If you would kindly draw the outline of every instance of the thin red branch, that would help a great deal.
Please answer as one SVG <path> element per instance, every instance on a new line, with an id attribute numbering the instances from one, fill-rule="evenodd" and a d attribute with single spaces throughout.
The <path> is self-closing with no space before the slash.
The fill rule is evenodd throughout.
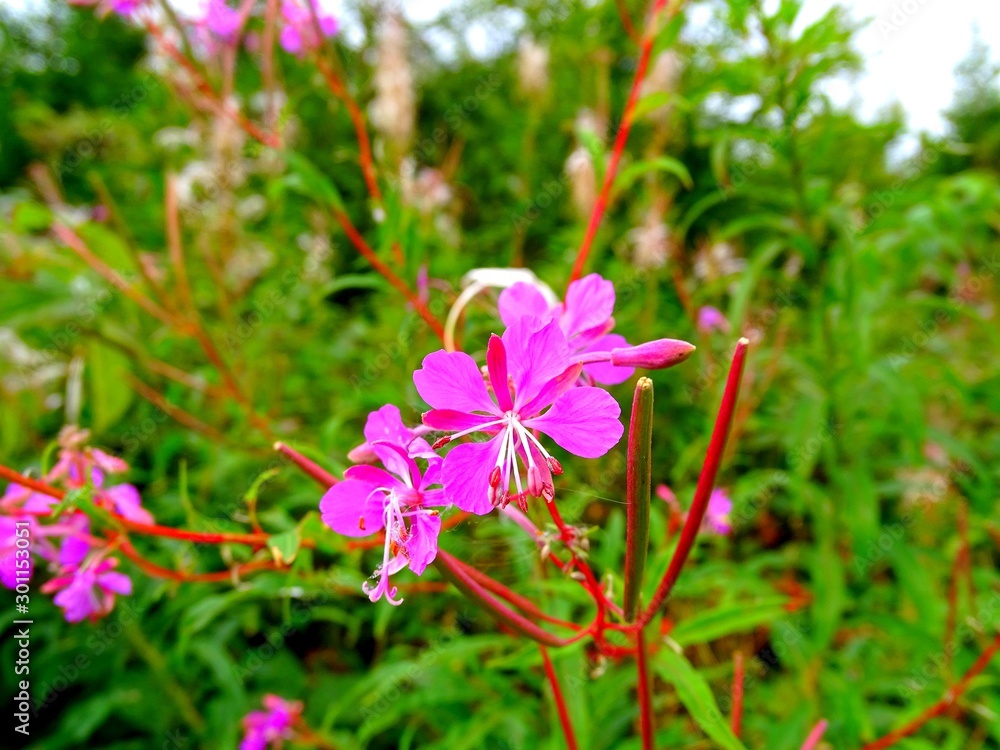
<path id="1" fill-rule="evenodd" d="M 161 394 L 141 380 L 133 376 L 129 376 L 128 380 L 133 389 L 143 398 L 150 402 L 165 414 L 186 427 L 202 434 L 216 442 L 223 443 L 228 442 L 224 434 L 192 415 L 182 408 L 168 402 Z"/>
<path id="2" fill-rule="evenodd" d="M 647 71 L 652 50 L 659 26 L 661 14 L 668 6 L 668 0 L 655 0 L 643 34 L 640 54 L 631 89 L 608 163 L 601 189 L 593 208 L 583 241 L 580 247 L 569 280 L 570 284 L 581 277 L 591 248 L 605 211 L 609 204 L 613 184 L 631 129 L 635 109 L 640 97 L 641 87 Z M 675 12 L 679 2 L 670 3 L 671 13 Z"/>
<path id="3" fill-rule="evenodd" d="M 334 216 L 352 243 L 373 268 L 385 278 L 401 293 L 427 323 L 437 336 L 444 341 L 444 329 L 441 323 L 437 320 L 417 294 L 383 261 L 367 243 L 350 221 L 349 217 L 343 211 L 334 211 Z"/>
<path id="4" fill-rule="evenodd" d="M 578 746 L 566 704 L 551 660 L 545 647 L 539 644 L 545 672 L 551 688 L 568 750 L 577 750 Z"/>
<path id="5" fill-rule="evenodd" d="M 734 668 L 734 673 L 732 694 L 733 702 L 731 721 L 731 726 L 733 734 L 738 738 L 741 733 L 744 696 L 744 661 L 742 651 L 736 651 L 733 656 Z"/>
<path id="6" fill-rule="evenodd" d="M 925 710 L 917 717 L 902 727 L 863 747 L 862 750 L 881 750 L 889 747 L 904 738 L 914 734 L 932 719 L 943 714 L 956 703 L 968 688 L 972 680 L 985 669 L 993 657 L 1000 649 L 1000 634 L 997 634 L 992 642 L 959 681 L 947 690 L 944 696 L 937 702 Z"/>
<path id="7" fill-rule="evenodd" d="M 549 615 L 543 611 L 529 599 L 515 592 L 486 574 L 456 558 L 456 563 L 486 589 L 507 601 L 529 616 L 562 627 L 578 632 L 582 629 L 580 625 Z"/>
<path id="8" fill-rule="evenodd" d="M 520 633 L 541 644 L 556 647 L 561 647 L 577 641 L 593 632 L 594 625 L 568 638 L 559 638 L 547 632 L 499 600 L 465 571 L 457 559 L 443 550 L 439 550 L 434 564 L 459 588 L 468 596 L 481 604 L 504 623 Z"/>
<path id="9" fill-rule="evenodd" d="M 363 114 L 355 99 L 350 94 L 331 66 L 329 62 L 320 56 L 316 56 L 316 63 L 325 80 L 330 91 L 345 104 L 354 128 L 359 147 L 359 161 L 366 184 L 373 199 L 378 203 L 382 203 L 382 195 L 376 178 L 370 142 Z"/>
<path id="10" fill-rule="evenodd" d="M 173 316 L 166 310 L 144 295 L 135 287 L 124 279 L 120 274 L 105 263 L 91 251 L 80 237 L 66 226 L 56 223 L 52 227 L 53 233 L 66 245 L 78 255 L 93 269 L 152 316 L 169 326 L 174 324 Z"/>
<path id="11" fill-rule="evenodd" d="M 205 79 L 195 65 L 171 42 L 165 36 L 162 29 L 152 21 L 147 19 L 146 28 L 170 57 L 187 72 L 197 90 L 205 97 L 214 113 L 232 120 L 249 135 L 264 145 L 275 148 L 281 148 L 281 138 L 275 133 L 267 133 L 241 113 L 221 101 L 219 95 Z"/>
<path id="12" fill-rule="evenodd" d="M 724 452 L 737 401 L 749 343 L 747 339 L 741 337 L 736 347 L 719 410 L 696 488 L 692 504 L 681 532 L 679 540 L 666 572 L 646 610 L 636 623 L 638 628 L 645 626 L 655 615 L 672 590 L 689 555 L 701 526 L 715 482 Z"/>
<path id="13" fill-rule="evenodd" d="M 641 44 L 642 40 L 632 20 L 627 6 L 625 0 L 616 0 L 616 6 L 624 28 L 630 39 L 637 44 Z"/>
<path id="14" fill-rule="evenodd" d="M 274 443 L 274 449 L 290 459 L 294 463 L 305 473 L 312 478 L 321 486 L 328 489 L 340 481 L 337 477 L 286 444 L 281 442 Z"/>
<path id="15" fill-rule="evenodd" d="M 800 749 L 801 750 L 814 750 L 825 733 L 828 723 L 826 719 L 821 719 L 813 728 Z"/>
<path id="16" fill-rule="evenodd" d="M 643 630 L 639 629 L 636 633 L 636 659 L 638 671 L 637 684 L 637 692 L 640 714 L 640 728 L 643 750 L 654 750 L 654 728 L 650 677 L 647 662 L 648 656 L 646 649 Z"/>

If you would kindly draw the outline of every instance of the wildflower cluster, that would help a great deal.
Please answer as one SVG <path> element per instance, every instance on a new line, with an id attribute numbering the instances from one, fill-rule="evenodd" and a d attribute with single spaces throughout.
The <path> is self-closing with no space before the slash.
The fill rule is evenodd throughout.
<path id="1" fill-rule="evenodd" d="M 321 498 L 322 520 L 337 533 L 354 537 L 384 532 L 383 557 L 365 591 L 373 602 L 384 596 L 392 605 L 402 602 L 388 578 L 406 567 L 419 576 L 437 556 L 442 511 L 450 506 L 481 516 L 513 504 L 526 513 L 530 497 L 555 502 L 555 477 L 564 472 L 552 443 L 570 454 L 589 459 L 601 457 L 623 437 L 620 405 L 599 384 L 618 384 L 630 377 L 636 367 L 665 368 L 685 360 L 695 348 L 682 340 L 663 339 L 631 347 L 623 336 L 613 333 L 615 293 L 611 282 L 594 273 L 569 285 L 564 302 L 551 305 L 538 287 L 519 281 L 501 292 L 498 313 L 506 327 L 502 335 L 492 334 L 487 342 L 485 367 L 465 352 L 441 350 L 428 354 L 412 378 L 417 391 L 431 409 L 423 414 L 422 426 L 412 429 L 404 425 L 398 408 L 388 404 L 370 415 L 364 431 L 366 442 L 350 454 L 357 464 Z M 444 433 L 431 444 L 423 435 Z"/>
<path id="2" fill-rule="evenodd" d="M 63 609 L 66 621 L 96 620 L 108 614 L 114 606 L 115 596 L 132 594 L 132 583 L 128 576 L 117 571 L 118 560 L 111 555 L 116 545 L 91 534 L 91 518 L 82 510 L 62 510 L 56 498 L 20 484 L 10 483 L 0 501 L 0 583 L 11 589 L 30 580 L 37 560 L 43 562 L 54 576 L 40 587 L 44 593 L 54 593 L 54 603 Z M 94 507 L 137 524 L 151 524 L 154 518 L 142 507 L 139 491 L 132 484 L 112 484 L 107 477 L 129 471 L 125 462 L 98 449 L 85 446 L 87 432 L 68 428 L 61 435 L 57 463 L 44 475 L 44 484 L 70 491 L 83 491 L 90 494 Z M 26 528 L 32 543 L 28 555 L 17 545 L 18 529 Z"/>

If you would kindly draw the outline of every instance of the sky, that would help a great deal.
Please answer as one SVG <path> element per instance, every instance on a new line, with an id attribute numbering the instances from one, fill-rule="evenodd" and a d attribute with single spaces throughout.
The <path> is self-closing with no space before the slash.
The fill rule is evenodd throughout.
<path id="1" fill-rule="evenodd" d="M 871 22 L 856 36 L 855 45 L 864 57 L 866 70 L 854 86 L 837 86 L 832 93 L 837 101 L 845 103 L 856 99 L 862 117 L 869 119 L 894 100 L 903 104 L 910 130 L 942 133 L 945 126 L 940 112 L 952 103 L 955 89 L 955 68 L 966 56 L 972 45 L 977 27 L 981 39 L 991 46 L 993 60 L 997 58 L 997 42 L 1000 38 L 1000 3 L 995 0 L 851 0 L 842 3 L 857 19 L 872 18 Z M 806 0 L 801 21 L 815 20 L 835 4 L 832 0 Z"/>

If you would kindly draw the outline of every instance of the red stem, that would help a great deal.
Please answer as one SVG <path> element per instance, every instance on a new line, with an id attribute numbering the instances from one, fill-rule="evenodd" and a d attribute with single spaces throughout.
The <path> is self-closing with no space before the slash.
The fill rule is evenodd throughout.
<path id="1" fill-rule="evenodd" d="M 330 91 L 345 104 L 352 122 L 359 145 L 359 160 L 366 184 L 373 199 L 378 203 L 382 203 L 382 196 L 375 174 L 371 149 L 363 114 L 357 103 L 337 76 L 326 60 L 317 56 L 316 61 L 319 69 L 325 80 Z"/>
<path id="2" fill-rule="evenodd" d="M 265 533 L 254 534 L 232 533 L 211 533 L 190 531 L 154 524 L 148 524 L 132 521 L 114 512 L 110 512 L 111 516 L 126 529 L 147 535 L 211 544 L 239 543 L 257 547 L 266 546 L 269 536 Z M 38 492 L 60 500 L 65 497 L 66 492 L 40 481 L 29 478 L 0 464 L 0 477 Z M 312 540 L 303 540 L 304 545 L 310 544 Z"/>
<path id="3" fill-rule="evenodd" d="M 337 477 L 330 473 L 314 462 L 284 443 L 277 441 L 274 445 L 274 449 L 287 457 L 308 475 L 324 488 L 328 489 L 340 481 Z"/>
<path id="4" fill-rule="evenodd" d="M 580 625 L 549 615 L 538 608 L 532 601 L 508 588 L 488 575 L 456 558 L 454 562 L 487 590 L 501 597 L 518 608 L 527 615 L 577 632 L 583 629 Z"/>
<path id="5" fill-rule="evenodd" d="M 569 750 L 577 750 L 578 747 L 568 711 L 552 662 L 545 647 L 538 645 L 542 656 L 544 669 L 552 690 L 564 736 Z"/>
<path id="6" fill-rule="evenodd" d="M 947 690 L 943 697 L 906 725 L 863 747 L 862 750 L 880 750 L 891 746 L 900 740 L 915 733 L 932 719 L 945 713 L 964 693 L 968 688 L 971 681 L 983 671 L 1000 648 L 1000 634 L 997 634 L 992 642 L 957 683 Z"/>
<path id="7" fill-rule="evenodd" d="M 733 704 L 731 720 L 731 727 L 734 735 L 739 738 L 741 733 L 744 693 L 744 662 L 742 652 L 736 651 L 733 656 L 734 664 L 733 693 Z"/>
<path id="8" fill-rule="evenodd" d="M 347 215 L 341 211 L 334 211 L 335 217 L 345 233 L 360 253 L 364 256 L 377 272 L 389 281 L 407 300 L 421 316 L 440 339 L 444 341 L 444 330 L 442 325 L 433 315 L 416 293 L 379 258 L 353 225 Z"/>
<path id="9" fill-rule="evenodd" d="M 459 587 L 467 590 L 467 594 L 493 612 L 499 619 L 519 632 L 541 644 L 556 647 L 561 647 L 577 641 L 594 631 L 594 625 L 569 638 L 559 638 L 547 632 L 496 598 L 465 571 L 457 559 L 443 550 L 439 550 L 435 562 L 441 568 L 452 577 Z"/>
<path id="10" fill-rule="evenodd" d="M 637 690 L 640 713 L 640 728 L 643 750 L 654 750 L 654 730 L 652 700 L 646 650 L 643 630 L 639 629 L 636 633 L 636 660 L 638 669 Z"/>
<path id="11" fill-rule="evenodd" d="M 689 555 L 701 526 L 724 452 L 737 401 L 749 343 L 747 339 L 741 337 L 736 347 L 719 411 L 692 502 L 676 548 L 667 570 L 646 610 L 636 623 L 636 628 L 642 628 L 653 618 L 672 590 Z"/>
<path id="12" fill-rule="evenodd" d="M 648 66 L 661 14 L 668 4 L 667 0 L 655 0 L 642 37 L 641 51 L 631 89 L 608 163 L 601 189 L 593 208 L 583 241 L 580 247 L 570 276 L 569 284 L 580 278 L 605 211 L 610 201 L 611 188 L 630 133 L 634 111 L 640 97 L 640 91 Z"/>
<path id="13" fill-rule="evenodd" d="M 821 719 L 812 730 L 799 750 L 813 750 L 822 738 L 827 728 L 828 724 L 827 720 Z"/>

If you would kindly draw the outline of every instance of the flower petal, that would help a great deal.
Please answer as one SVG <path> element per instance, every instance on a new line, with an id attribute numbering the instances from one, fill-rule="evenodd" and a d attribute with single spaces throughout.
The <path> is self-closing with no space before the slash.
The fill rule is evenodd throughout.
<path id="1" fill-rule="evenodd" d="M 458 431 L 473 428 L 491 421 L 495 421 L 496 415 L 481 415 L 447 409 L 435 409 L 424 413 L 423 418 L 424 424 L 436 430 L 449 431 Z"/>
<path id="2" fill-rule="evenodd" d="M 542 416 L 524 421 L 525 426 L 541 431 L 550 437 L 565 450 L 585 458 L 595 458 L 604 454 L 618 443 L 624 431 L 623 426 L 619 419 L 621 411 L 619 404 L 604 389 L 584 386 L 568 391 L 557 398 L 550 409 Z"/>
<path id="3" fill-rule="evenodd" d="M 507 357 L 502 339 L 495 334 L 491 334 L 487 350 L 487 366 L 489 378 L 496 400 L 501 412 L 507 412 L 513 408 L 508 379 Z"/>
<path id="4" fill-rule="evenodd" d="M 445 458 L 443 470 L 444 487 L 451 502 L 462 510 L 479 515 L 484 515 L 492 511 L 493 507 L 488 495 L 490 474 L 496 464 L 503 436 L 500 435 L 487 442 L 461 444 L 451 450 Z"/>
<path id="5" fill-rule="evenodd" d="M 384 494 L 378 491 L 378 485 L 357 479 L 348 478 L 330 488 L 324 495 L 320 503 L 322 521 L 337 533 L 347 536 L 357 537 L 370 535 L 383 527 Z"/>
<path id="6" fill-rule="evenodd" d="M 515 408 L 519 408 L 534 398 L 548 382 L 564 371 L 569 363 L 570 353 L 565 339 L 556 321 L 531 317 L 523 317 L 507 328 L 502 337 L 507 356 L 508 369 L 515 388 Z"/>
<path id="7" fill-rule="evenodd" d="M 584 372 L 595 381 L 607 385 L 619 384 L 631 377 L 634 372 L 634 368 L 613 365 L 609 362 L 595 362 L 584 365 Z M 585 352 L 609 351 L 614 348 L 629 347 L 628 343 L 623 336 L 616 334 L 609 334 L 599 339 L 586 349 Z"/>
<path id="8" fill-rule="evenodd" d="M 407 550 L 409 557 L 409 567 L 412 572 L 419 576 L 435 558 L 438 550 L 438 537 L 441 527 L 441 518 L 436 514 L 422 512 L 412 516 L 411 535 L 407 542 Z"/>
<path id="9" fill-rule="evenodd" d="M 400 411 L 395 405 L 387 404 L 375 411 L 371 412 L 368 416 L 364 430 L 364 435 L 368 444 L 378 440 L 389 442 L 405 448 L 413 438 L 413 433 L 403 423 Z"/>
<path id="10" fill-rule="evenodd" d="M 561 328 L 569 340 L 576 335 L 602 325 L 612 316 L 615 302 L 614 284 L 595 273 L 569 284 L 566 295 L 563 314 L 560 321 Z"/>
<path id="11" fill-rule="evenodd" d="M 518 282 L 503 290 L 499 296 L 498 307 L 501 319 L 505 326 L 509 326 L 522 316 L 545 317 L 550 314 L 550 306 L 541 291 L 533 285 L 526 282 Z"/>
<path id="12" fill-rule="evenodd" d="M 424 358 L 421 369 L 413 373 L 413 381 L 420 396 L 433 407 L 440 409 L 446 408 L 467 412 L 479 411 L 499 414 L 496 406 L 490 398 L 480 370 L 473 358 L 462 352 L 448 352 L 440 350 L 428 355 Z"/>
<path id="13" fill-rule="evenodd" d="M 99 586 L 107 591 L 123 595 L 130 595 L 132 592 L 132 581 L 127 575 L 119 572 L 109 572 L 101 575 L 96 579 Z"/>
<path id="14" fill-rule="evenodd" d="M 128 483 L 107 488 L 99 491 L 99 495 L 107 497 L 112 501 L 118 514 L 133 522 L 152 524 L 155 520 L 150 512 L 141 507 L 141 498 L 138 489 Z"/>

